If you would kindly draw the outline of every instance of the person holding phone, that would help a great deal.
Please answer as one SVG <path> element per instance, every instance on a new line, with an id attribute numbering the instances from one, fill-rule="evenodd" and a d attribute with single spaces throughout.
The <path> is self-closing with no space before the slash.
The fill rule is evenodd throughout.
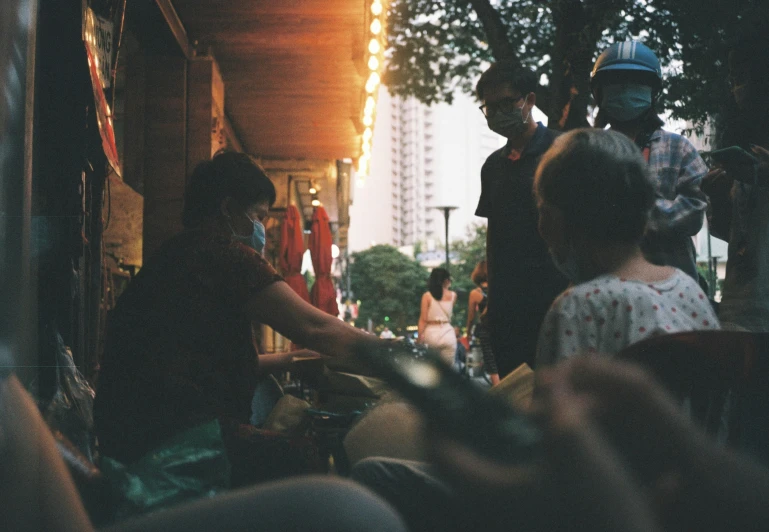
<path id="1" fill-rule="evenodd" d="M 710 198 L 709 224 L 713 235 L 728 241 L 728 258 L 718 315 L 726 328 L 734 327 L 756 332 L 769 332 L 769 65 L 766 59 L 769 52 L 769 16 L 764 12 L 752 16 L 732 48 L 728 56 L 729 76 L 734 105 L 728 109 L 727 124 L 721 145 L 740 148 L 754 157 L 753 161 L 742 162 L 738 159 L 717 159 L 713 153 L 716 166 L 705 177 L 703 188 Z"/>
<path id="2" fill-rule="evenodd" d="M 601 53 L 595 63 L 591 78 L 591 89 L 600 110 L 595 125 L 602 128 L 608 122 L 612 129 L 628 136 L 641 149 L 655 183 L 655 200 L 641 247 L 647 259 L 654 264 L 679 268 L 697 281 L 696 255 L 692 239 L 702 227 L 707 200 L 699 186 L 708 169 L 697 151 L 684 136 L 662 130 L 663 121 L 659 118 L 655 106 L 662 89 L 662 75 L 660 63 L 655 54 L 641 42 L 629 41 L 613 44 Z"/>

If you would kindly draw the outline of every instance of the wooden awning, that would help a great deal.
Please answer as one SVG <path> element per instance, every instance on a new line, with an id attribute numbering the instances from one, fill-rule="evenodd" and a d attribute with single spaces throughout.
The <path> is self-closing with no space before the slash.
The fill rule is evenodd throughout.
<path id="1" fill-rule="evenodd" d="M 295 158 L 335 159 L 354 158 L 360 156 L 364 86 L 368 73 L 365 60 L 369 21 L 368 2 L 345 0 L 174 0 L 173 4 L 186 30 L 189 41 L 204 54 L 209 48 L 218 61 L 225 87 L 225 110 L 246 151 L 259 156 L 284 159 Z"/>

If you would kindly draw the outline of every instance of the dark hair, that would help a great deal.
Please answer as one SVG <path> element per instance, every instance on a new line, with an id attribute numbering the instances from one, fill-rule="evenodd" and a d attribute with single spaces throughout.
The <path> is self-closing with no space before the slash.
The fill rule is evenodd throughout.
<path id="1" fill-rule="evenodd" d="M 522 95 L 526 95 L 532 92 L 535 92 L 538 86 L 538 79 L 535 73 L 526 67 L 523 67 L 515 61 L 504 60 L 493 64 L 481 75 L 476 87 L 476 90 L 479 100 L 484 100 L 484 93 L 490 87 L 508 84 Z"/>
<path id="2" fill-rule="evenodd" d="M 267 201 L 270 206 L 276 201 L 276 193 L 274 185 L 261 167 L 247 153 L 225 152 L 214 156 L 212 160 L 199 163 L 191 175 L 185 190 L 183 216 L 183 224 L 186 229 L 199 225 L 203 220 L 220 214 L 220 206 L 223 199 L 231 197 L 244 207 L 262 201 Z"/>
<path id="3" fill-rule="evenodd" d="M 655 190 L 648 172 L 648 167 L 638 147 L 627 136 L 611 130 L 577 129 L 558 137 L 550 148 L 543 156 L 536 173 L 534 188 L 537 199 L 560 209 L 565 217 L 565 225 L 570 234 L 582 236 L 595 241 L 622 243 L 633 243 L 641 241 L 654 200 Z"/>
<path id="4" fill-rule="evenodd" d="M 451 279 L 450 273 L 445 268 L 437 267 L 432 270 L 428 282 L 428 290 L 434 299 L 441 301 L 443 295 L 443 285 L 446 280 Z"/>
<path id="5" fill-rule="evenodd" d="M 487 262 L 483 260 L 478 262 L 471 274 L 471 279 L 473 283 L 479 286 L 488 281 Z"/>

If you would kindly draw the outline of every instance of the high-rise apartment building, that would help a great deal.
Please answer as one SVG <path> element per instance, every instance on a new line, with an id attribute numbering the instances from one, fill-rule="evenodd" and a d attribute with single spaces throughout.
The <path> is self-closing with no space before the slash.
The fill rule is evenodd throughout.
<path id="1" fill-rule="evenodd" d="M 502 144 L 503 139 L 489 130 L 474 98 L 458 94 L 452 105 L 442 104 L 427 106 L 412 98 L 392 97 L 382 88 L 378 99 L 377 124 L 373 138 L 370 176 L 354 190 L 349 239 L 351 251 L 364 249 L 374 244 L 389 244 L 399 247 L 421 243 L 425 249 L 442 249 L 444 244 L 444 221 L 442 213 L 432 208 L 441 205 L 457 206 L 450 219 L 450 239 L 463 238 L 470 224 L 485 221 L 473 216 L 480 193 L 480 169 L 487 156 Z"/>

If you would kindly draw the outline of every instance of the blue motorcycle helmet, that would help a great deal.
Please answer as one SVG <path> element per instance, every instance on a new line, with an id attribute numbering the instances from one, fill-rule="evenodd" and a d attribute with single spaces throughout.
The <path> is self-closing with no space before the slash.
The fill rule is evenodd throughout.
<path id="1" fill-rule="evenodd" d="M 634 81 L 651 87 L 654 101 L 662 90 L 662 74 L 659 60 L 652 50 L 642 43 L 637 41 L 627 41 L 613 44 L 600 54 L 595 63 L 591 75 L 590 86 L 595 100 L 601 102 L 600 89 L 607 81 L 621 77 L 626 81 Z"/>

